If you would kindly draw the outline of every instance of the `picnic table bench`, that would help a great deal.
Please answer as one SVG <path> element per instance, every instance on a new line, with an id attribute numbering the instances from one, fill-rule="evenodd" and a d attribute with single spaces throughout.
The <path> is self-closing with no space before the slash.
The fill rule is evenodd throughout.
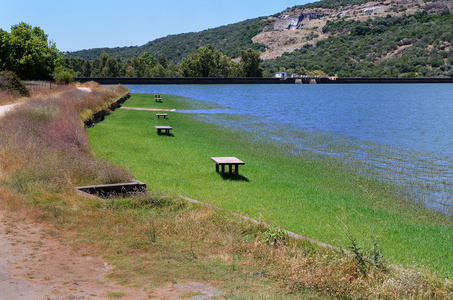
<path id="1" fill-rule="evenodd" d="M 239 165 L 245 165 L 245 162 L 242 161 L 235 157 L 211 157 L 211 160 L 215 162 L 216 164 L 216 172 L 219 172 L 219 165 L 221 168 L 221 173 L 224 174 L 225 172 L 225 166 L 229 166 L 229 172 L 232 173 L 234 172 L 237 176 L 238 174 L 238 169 Z"/>
<path id="2" fill-rule="evenodd" d="M 164 119 L 167 119 L 167 115 L 168 117 L 167 113 L 159 113 L 155 115 L 159 118 L 162 116 Z"/>
<path id="3" fill-rule="evenodd" d="M 155 127 L 157 130 L 157 134 L 162 134 L 162 131 L 166 132 L 164 133 L 168 135 L 170 134 L 170 130 L 174 129 L 170 126 L 155 126 Z"/>

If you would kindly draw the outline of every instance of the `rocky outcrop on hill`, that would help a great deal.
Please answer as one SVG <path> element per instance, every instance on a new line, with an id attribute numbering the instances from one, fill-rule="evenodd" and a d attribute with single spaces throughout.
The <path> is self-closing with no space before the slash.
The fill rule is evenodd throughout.
<path id="1" fill-rule="evenodd" d="M 319 19 L 325 15 L 322 12 L 321 14 L 314 12 L 299 12 L 297 13 L 291 13 L 283 14 L 277 18 L 277 19 L 273 24 L 274 31 L 275 30 L 293 30 L 298 29 L 302 26 L 302 22 L 304 19 L 307 20 L 312 20 Z"/>
<path id="2" fill-rule="evenodd" d="M 269 17 L 271 24 L 256 36 L 252 38 L 253 42 L 266 45 L 266 51 L 261 54 L 262 60 L 272 59 L 287 53 L 300 49 L 306 45 L 315 45 L 317 41 L 327 38 L 329 34 L 323 33 L 322 30 L 328 20 L 333 21 L 344 17 L 350 20 L 365 20 L 369 18 L 382 17 L 387 15 L 398 16 L 405 14 L 411 14 L 423 10 L 430 11 L 434 10 L 439 11 L 446 8 L 452 8 L 452 0 L 425 4 L 424 0 L 386 0 L 378 2 L 373 1 L 363 4 L 355 5 L 339 6 L 335 8 L 295 8 L 282 12 L 276 17 Z"/>

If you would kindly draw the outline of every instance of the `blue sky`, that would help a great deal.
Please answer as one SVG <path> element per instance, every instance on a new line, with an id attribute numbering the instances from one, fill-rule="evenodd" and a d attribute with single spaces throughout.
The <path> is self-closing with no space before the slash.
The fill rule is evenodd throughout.
<path id="1" fill-rule="evenodd" d="M 25 22 L 33 26 L 39 26 L 56 44 L 58 49 L 62 51 L 73 51 L 92 48 L 107 47 L 139 46 L 157 38 L 179 33 L 194 32 L 242 21 L 247 19 L 275 14 L 295 5 L 300 5 L 315 1 L 309 0 L 161 0 L 128 0 L 124 1 L 112 0 L 79 0 L 75 1 L 59 0 L 0 0 L 0 28 L 9 32 L 12 25 Z"/>

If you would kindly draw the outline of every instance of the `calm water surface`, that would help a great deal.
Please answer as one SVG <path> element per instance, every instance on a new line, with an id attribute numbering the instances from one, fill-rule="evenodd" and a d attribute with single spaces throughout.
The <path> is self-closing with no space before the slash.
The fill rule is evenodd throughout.
<path id="1" fill-rule="evenodd" d="M 412 195 L 430 207 L 451 213 L 453 190 L 453 84 L 362 84 L 358 85 L 132 85 L 128 86 L 132 93 L 151 93 L 170 94 L 197 99 L 212 105 L 216 109 L 188 111 L 199 115 L 204 120 L 255 132 L 257 136 L 268 137 L 282 143 L 289 143 L 295 147 L 295 151 L 311 151 L 319 154 L 342 157 L 353 163 L 359 163 L 366 167 L 368 172 L 381 179 L 399 183 L 413 191 Z M 239 123 L 235 117 L 233 122 L 230 116 L 242 115 Z"/>

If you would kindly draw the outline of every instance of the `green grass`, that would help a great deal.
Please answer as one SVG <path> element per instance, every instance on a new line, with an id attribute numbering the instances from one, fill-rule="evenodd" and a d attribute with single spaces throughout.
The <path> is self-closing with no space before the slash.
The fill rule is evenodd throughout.
<path id="1" fill-rule="evenodd" d="M 185 109 L 198 109 L 219 108 L 219 106 L 214 104 L 208 104 L 199 100 L 194 99 L 190 99 L 190 101 L 180 101 L 184 98 L 173 95 L 168 95 L 160 94 L 163 102 L 156 102 L 154 98 L 154 94 L 134 94 L 132 98 L 127 101 L 123 106 L 130 107 L 152 108 L 169 109 L 178 109 L 176 110 Z"/>
<path id="2" fill-rule="evenodd" d="M 406 203 L 392 186 L 355 174 L 342 166 L 343 161 L 314 158 L 307 154 L 292 154 L 291 149 L 285 145 L 258 140 L 254 134 L 221 127 L 217 125 L 204 123 L 193 115 L 168 111 L 169 119 L 158 119 L 153 111 L 135 111 L 117 110 L 89 131 L 90 143 L 97 154 L 130 169 L 136 179 L 147 183 L 149 189 L 173 196 L 181 195 L 214 205 L 337 246 L 345 248 L 349 246 L 348 234 L 354 236 L 363 250 L 371 249 L 374 234 L 383 252 L 385 258 L 394 263 L 427 267 L 449 278 L 453 278 L 453 266 L 445 262 L 453 256 L 453 219 Z M 155 103 L 153 95 L 133 95 L 123 106 L 174 108 L 180 109 L 193 108 L 198 104 L 189 99 L 162 94 L 163 103 Z M 246 166 L 240 166 L 240 180 L 225 180 L 215 172 L 215 164 L 209 158 L 213 156 L 235 156 L 246 162 Z M 169 125 L 173 127 L 172 136 L 157 135 L 154 125 Z"/>

